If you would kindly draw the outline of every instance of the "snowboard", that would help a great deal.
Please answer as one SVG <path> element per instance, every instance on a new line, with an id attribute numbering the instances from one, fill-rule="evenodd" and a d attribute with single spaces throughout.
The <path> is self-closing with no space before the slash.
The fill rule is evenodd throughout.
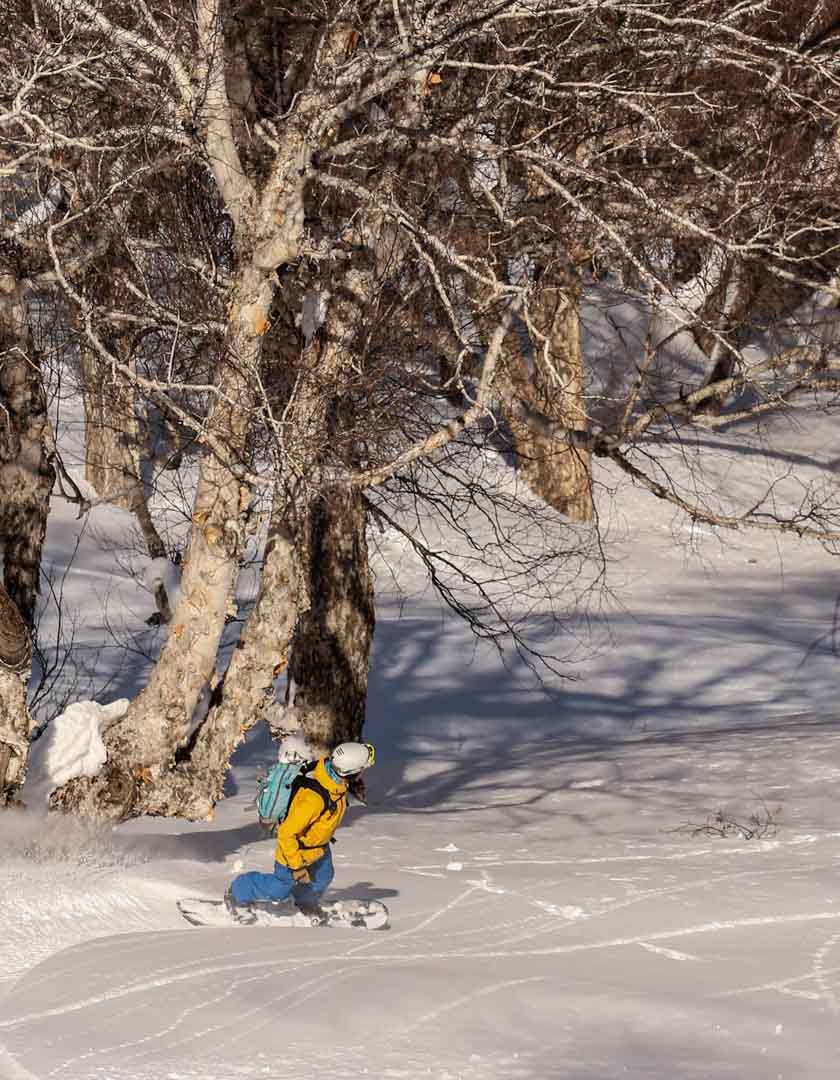
<path id="1" fill-rule="evenodd" d="M 184 898 L 177 901 L 178 909 L 185 920 L 195 926 L 208 927 L 256 926 L 261 927 L 306 927 L 321 926 L 375 930 L 387 928 L 389 914 L 385 904 L 375 900 L 344 900 L 321 904 L 322 916 L 314 916 L 298 911 L 289 912 L 285 904 L 278 906 L 278 910 L 273 910 L 271 905 L 250 909 L 239 917 L 230 912 L 222 900 L 198 898 Z"/>

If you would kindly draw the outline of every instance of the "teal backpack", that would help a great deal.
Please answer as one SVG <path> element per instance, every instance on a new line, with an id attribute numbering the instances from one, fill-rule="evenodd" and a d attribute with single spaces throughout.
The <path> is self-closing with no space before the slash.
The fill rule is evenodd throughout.
<path id="1" fill-rule="evenodd" d="M 322 784 L 308 774 L 316 767 L 318 761 L 280 761 L 268 773 L 257 781 L 256 807 L 261 825 L 272 830 L 285 819 L 294 796 L 300 788 L 306 788 L 317 793 L 324 801 L 324 813 L 335 810 L 336 804 Z"/>

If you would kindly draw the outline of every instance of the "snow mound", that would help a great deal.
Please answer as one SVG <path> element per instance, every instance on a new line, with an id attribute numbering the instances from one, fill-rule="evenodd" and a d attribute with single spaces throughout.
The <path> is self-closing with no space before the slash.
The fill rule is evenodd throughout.
<path id="1" fill-rule="evenodd" d="M 106 761 L 107 753 L 101 734 L 103 724 L 117 719 L 125 713 L 129 704 L 128 699 L 119 699 L 104 706 L 94 701 L 84 701 L 73 703 L 51 721 L 44 733 L 32 748 L 27 785 L 28 792 L 37 787 L 40 797 L 46 800 L 51 792 L 74 778 L 95 775 Z"/>

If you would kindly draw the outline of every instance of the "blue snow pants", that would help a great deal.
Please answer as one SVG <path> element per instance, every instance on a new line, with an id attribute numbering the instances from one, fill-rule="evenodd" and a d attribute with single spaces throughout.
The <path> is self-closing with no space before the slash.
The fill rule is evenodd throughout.
<path id="1" fill-rule="evenodd" d="M 293 894 L 296 903 L 305 905 L 317 904 L 334 877 L 334 869 L 329 848 L 323 856 L 308 867 L 311 880 L 309 884 L 296 884 L 291 869 L 276 861 L 273 874 L 252 871 L 238 876 L 231 881 L 230 890 L 234 900 L 239 903 L 247 903 L 255 901 L 281 901 Z"/>

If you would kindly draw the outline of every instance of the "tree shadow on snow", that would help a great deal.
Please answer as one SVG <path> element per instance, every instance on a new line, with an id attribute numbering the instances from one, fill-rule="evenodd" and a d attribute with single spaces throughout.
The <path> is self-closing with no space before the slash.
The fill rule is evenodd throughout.
<path id="1" fill-rule="evenodd" d="M 380 615 L 371 681 L 366 734 L 377 744 L 378 762 L 368 785 L 372 809 L 415 814 L 484 813 L 489 804 L 508 812 L 512 829 L 539 814 L 558 814 L 558 792 L 589 787 L 627 801 L 629 813 L 639 797 L 625 785 L 625 763 L 632 762 L 634 779 L 642 748 L 658 749 L 649 783 L 681 800 L 687 755 L 719 751 L 742 756 L 746 773 L 755 734 L 773 733 L 780 747 L 806 729 L 835 730 L 835 722 L 802 713 L 834 714 L 836 663 L 828 636 L 819 641 L 820 625 L 831 626 L 834 583 L 824 575 L 810 575 L 786 590 L 744 580 L 736 593 L 705 597 L 706 582 L 698 571 L 693 586 L 687 571 L 685 588 L 651 614 L 620 614 L 592 622 L 595 634 L 608 632 L 614 643 L 609 651 L 586 662 L 580 681 L 562 683 L 546 691 L 537 688 L 522 665 L 509 668 L 474 650 L 467 629 L 430 614 L 401 619 L 386 611 Z"/>

